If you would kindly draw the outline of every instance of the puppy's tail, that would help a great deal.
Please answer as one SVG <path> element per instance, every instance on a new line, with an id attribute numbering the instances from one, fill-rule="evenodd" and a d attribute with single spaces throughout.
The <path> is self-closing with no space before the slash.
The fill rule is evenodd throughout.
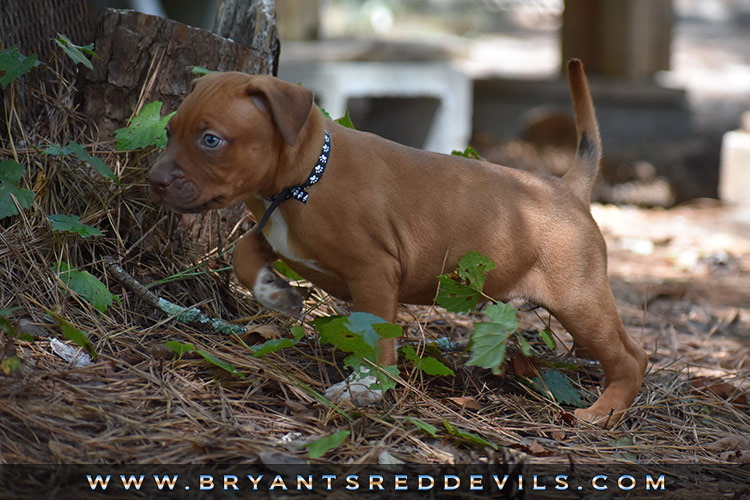
<path id="1" fill-rule="evenodd" d="M 601 141 L 598 126 L 586 76 L 585 75 L 582 62 L 578 59 L 571 59 L 567 65 L 568 78 L 574 110 L 578 142 L 575 161 L 573 165 L 562 178 L 569 186 L 577 197 L 587 206 L 590 202 L 592 188 L 598 171 L 602 153 Z"/>

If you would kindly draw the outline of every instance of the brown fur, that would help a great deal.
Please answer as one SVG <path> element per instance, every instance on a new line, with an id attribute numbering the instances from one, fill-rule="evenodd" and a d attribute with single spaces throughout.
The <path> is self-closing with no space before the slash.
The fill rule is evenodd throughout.
<path id="1" fill-rule="evenodd" d="M 233 73 L 204 76 L 170 121 L 171 142 L 153 168 L 150 179 L 155 199 L 181 211 L 204 210 L 244 200 L 258 221 L 265 212 L 266 199 L 306 179 L 321 150 L 325 128 L 331 133 L 332 153 L 322 180 L 310 188 L 307 205 L 292 199 L 280 204 L 278 214 L 259 236 L 254 230 L 244 236 L 235 253 L 235 270 L 241 282 L 252 289 L 261 270 L 278 254 L 297 272 L 336 297 L 353 302 L 355 308 L 395 322 L 398 303 L 432 304 L 438 275 L 455 268 L 459 259 L 470 249 L 485 254 L 498 265 L 487 278 L 484 292 L 498 299 L 524 297 L 548 308 L 574 337 L 578 352 L 599 360 L 606 374 L 605 392 L 591 408 L 577 411 L 578 417 L 610 426 L 617 422 L 639 391 L 647 361 L 646 353 L 626 334 L 608 283 L 605 243 L 589 211 L 589 197 L 601 154 L 599 133 L 582 65 L 574 59 L 568 69 L 579 137 L 578 161 L 563 178 L 545 178 L 498 165 L 413 149 L 364 132 L 351 130 L 323 117 L 307 89 L 268 77 Z M 221 148 L 210 152 L 199 144 L 205 129 L 226 140 Z M 383 341 L 381 365 L 396 364 L 395 341 Z M 294 305 L 278 303 L 280 309 L 293 312 Z"/>

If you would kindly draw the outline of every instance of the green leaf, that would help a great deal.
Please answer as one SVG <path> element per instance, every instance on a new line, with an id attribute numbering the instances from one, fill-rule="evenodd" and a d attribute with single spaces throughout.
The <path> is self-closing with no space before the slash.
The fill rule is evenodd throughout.
<path id="1" fill-rule="evenodd" d="M 86 332 L 77 328 L 70 323 L 66 322 L 60 322 L 60 327 L 64 337 L 73 342 L 77 345 L 84 348 L 89 354 L 95 354 L 93 345 L 90 341 Z"/>
<path id="2" fill-rule="evenodd" d="M 400 338 L 403 334 L 403 327 L 399 325 L 385 322 L 381 323 L 374 323 L 372 326 L 375 331 L 380 339 L 393 338 Z M 377 317 L 376 317 L 380 321 L 384 321 Z"/>
<path id="3" fill-rule="evenodd" d="M 20 182 L 26 167 L 10 159 L 0 160 L 0 219 L 19 214 L 11 195 L 15 196 L 19 206 L 23 209 L 28 208 L 33 204 L 35 193 L 29 190 L 20 188 Z"/>
<path id="4" fill-rule="evenodd" d="M 14 307 L 0 309 L 0 317 L 6 317 L 12 314 L 16 311 L 22 309 L 22 307 L 18 306 Z"/>
<path id="5" fill-rule="evenodd" d="M 161 111 L 162 103 L 159 101 L 154 101 L 144 106 L 139 113 L 132 121 L 128 127 L 117 129 L 114 133 L 116 141 L 116 149 L 119 151 L 127 151 L 144 148 L 155 145 L 161 148 L 165 147 L 167 143 L 166 130 L 166 124 L 175 112 L 161 118 Z"/>
<path id="6" fill-rule="evenodd" d="M 63 147 L 56 144 L 52 144 L 43 151 L 43 154 L 59 156 L 67 156 L 72 154 L 80 161 L 88 164 L 103 176 L 112 180 L 119 185 L 120 181 L 108 166 L 99 158 L 88 154 L 82 145 L 74 141 L 70 141 L 67 146 Z"/>
<path id="7" fill-rule="evenodd" d="M 21 370 L 21 361 L 16 355 L 12 355 L 7 358 L 3 359 L 0 363 L 0 368 L 6 376 L 8 376 Z"/>
<path id="8" fill-rule="evenodd" d="M 166 341 L 165 346 L 176 352 L 180 356 L 189 352 L 194 352 L 202 356 L 205 360 L 218 367 L 228 372 L 238 376 L 244 379 L 244 374 L 240 373 L 232 364 L 222 361 L 206 351 L 196 348 L 194 344 L 190 343 L 184 343 L 177 341 Z"/>
<path id="9" fill-rule="evenodd" d="M 375 383 L 371 384 L 369 388 L 375 390 L 380 390 L 385 391 L 393 389 L 397 386 L 397 382 L 393 379 L 401 375 L 397 365 L 391 365 L 387 366 L 380 366 L 381 371 L 376 368 L 371 368 L 370 371 L 375 373 L 376 381 Z M 386 374 L 390 374 L 393 378 L 390 377 Z"/>
<path id="10" fill-rule="evenodd" d="M 283 275 L 293 281 L 301 281 L 305 279 L 297 273 L 282 260 L 278 258 L 274 263 L 275 269 Z"/>
<path id="11" fill-rule="evenodd" d="M 92 56 L 96 56 L 95 52 L 93 51 L 94 45 L 93 43 L 83 46 L 76 45 L 68 38 L 65 35 L 58 33 L 57 38 L 53 40 L 58 46 L 62 48 L 63 52 L 77 64 L 82 64 L 88 69 L 93 70 L 93 66 L 87 55 Z"/>
<path id="12" fill-rule="evenodd" d="M 467 281 L 469 286 L 479 291 L 482 291 L 488 272 L 496 268 L 495 263 L 487 257 L 475 251 L 468 251 L 458 263 L 458 272 L 459 276 Z"/>
<path id="13" fill-rule="evenodd" d="M 498 301 L 498 303 L 489 305 L 482 311 L 490 318 L 492 323 L 513 333 L 517 328 L 516 311 L 512 306 Z"/>
<path id="14" fill-rule="evenodd" d="M 516 332 L 515 335 L 520 347 L 522 354 L 527 357 L 531 356 L 531 347 L 529 343 L 525 337 L 520 332 Z"/>
<path id="15" fill-rule="evenodd" d="M 631 448 L 635 446 L 635 443 L 632 437 L 626 436 L 612 441 L 609 445 L 615 448 Z"/>
<path id="16" fill-rule="evenodd" d="M 539 335 L 545 344 L 550 350 L 554 351 L 556 348 L 556 343 L 551 331 L 548 328 L 543 330 L 539 331 Z"/>
<path id="17" fill-rule="evenodd" d="M 634 464 L 638 459 L 638 453 L 637 455 L 638 448 L 635 442 L 632 437 L 627 436 L 618 439 L 611 442 L 610 445 L 611 446 L 619 451 L 620 456 L 624 459 L 630 461 Z"/>
<path id="18" fill-rule="evenodd" d="M 101 313 L 105 313 L 108 307 L 111 306 L 115 297 L 100 280 L 86 271 L 79 271 L 71 267 L 65 262 L 61 262 L 53 269 L 68 288 L 85 299 Z"/>
<path id="19" fill-rule="evenodd" d="M 172 341 L 167 341 L 165 344 L 166 347 L 176 352 L 178 356 L 182 357 L 181 356 L 186 353 L 195 351 L 195 346 L 191 343 L 184 343 L 177 341 Z"/>
<path id="20" fill-rule="evenodd" d="M 71 141 L 68 146 L 76 157 L 81 161 L 88 164 L 101 175 L 114 181 L 119 185 L 119 180 L 115 174 L 112 171 L 100 158 L 89 155 L 85 150 L 82 145 L 78 144 L 77 142 Z"/>
<path id="21" fill-rule="evenodd" d="M 481 294 L 476 290 L 463 284 L 458 283 L 448 275 L 442 275 L 438 277 L 440 286 L 436 300 L 437 304 L 454 313 L 465 313 L 476 309 Z"/>
<path id="22" fill-rule="evenodd" d="M 491 369 L 494 374 L 500 374 L 500 367 L 505 360 L 507 339 L 517 328 L 516 315 L 515 309 L 505 303 L 498 303 L 486 307 L 484 311 L 490 318 L 491 322 L 474 323 L 475 328 L 471 338 L 471 356 L 466 366 L 478 366 Z"/>
<path id="23" fill-rule="evenodd" d="M 577 407 L 583 407 L 585 404 L 570 379 L 561 372 L 554 369 L 548 369 L 541 373 L 543 384 L 538 377 L 531 378 L 532 388 L 544 395 L 551 395 L 556 402 L 560 404 L 565 404 Z M 549 389 L 549 393 L 545 389 Z"/>
<path id="24" fill-rule="evenodd" d="M 339 124 L 343 126 L 351 129 L 356 131 L 356 129 L 353 123 L 348 109 L 347 109 L 344 116 L 334 120 Z M 319 108 L 324 117 L 330 120 L 333 119 L 328 111 L 323 108 Z"/>
<path id="25" fill-rule="evenodd" d="M 455 376 L 453 370 L 446 366 L 441 362 L 433 357 L 428 356 L 421 358 L 418 356 L 416 350 L 410 345 L 405 345 L 400 350 L 406 359 L 412 361 L 417 368 L 429 375 L 441 376 Z"/>
<path id="26" fill-rule="evenodd" d="M 476 160 L 484 161 L 484 158 L 479 155 L 478 151 L 474 148 L 468 145 L 463 152 L 458 150 L 454 150 L 450 153 L 453 155 Z"/>
<path id="27" fill-rule="evenodd" d="M 12 307 L 10 308 L 0 309 L 0 332 L 3 332 L 17 339 L 29 342 L 34 342 L 34 338 L 30 335 L 24 333 L 15 326 L 10 320 L 5 319 L 17 310 L 21 309 L 21 307 Z"/>
<path id="28" fill-rule="evenodd" d="M 39 65 L 38 57 L 35 53 L 27 57 L 20 53 L 17 45 L 15 45 L 0 51 L 0 85 L 4 89 L 14 80 L 29 72 L 32 68 Z"/>
<path id="29" fill-rule="evenodd" d="M 3 317 L 4 315 L 0 314 L 0 332 L 4 332 L 12 337 L 28 342 L 34 342 L 34 338 L 30 335 L 24 333 L 17 329 L 13 323 Z"/>
<path id="30" fill-rule="evenodd" d="M 445 274 L 438 277 L 440 285 L 436 301 L 441 306 L 452 312 L 463 313 L 475 310 L 477 306 L 488 272 L 497 266 L 487 257 L 477 252 L 469 251 L 460 259 L 456 273 Z"/>
<path id="31" fill-rule="evenodd" d="M 370 346 L 375 347 L 380 337 L 373 326 L 376 324 L 381 324 L 386 322 L 383 319 L 373 314 L 360 312 L 355 312 L 348 317 L 345 325 L 350 331 L 361 336 Z"/>
<path id="32" fill-rule="evenodd" d="M 361 334 L 353 332 L 349 327 L 349 318 L 344 316 L 324 318 L 315 318 L 313 322 L 319 333 L 322 342 L 329 343 L 341 350 L 347 352 L 360 356 L 375 360 L 377 338 L 373 338 L 365 339 Z M 373 331 L 372 335 L 378 336 Z"/>
<path id="33" fill-rule="evenodd" d="M 192 68 L 192 72 L 194 76 L 201 77 L 208 75 L 206 74 L 216 73 L 216 71 L 208 69 L 204 67 L 198 66 L 193 66 Z"/>
<path id="34" fill-rule="evenodd" d="M 63 156 L 72 155 L 73 151 L 69 144 L 68 146 L 64 147 L 56 143 L 52 143 L 41 152 L 46 155 Z"/>
<path id="35" fill-rule="evenodd" d="M 401 337 L 402 330 L 400 326 L 387 323 L 382 318 L 368 313 L 356 312 L 347 317 L 343 316 L 328 318 L 316 318 L 313 322 L 318 330 L 322 341 L 329 343 L 341 350 L 376 361 L 379 353 L 379 347 L 377 343 L 381 338 Z"/>
<path id="36" fill-rule="evenodd" d="M 434 438 L 437 437 L 437 429 L 436 427 L 417 418 L 413 418 L 406 415 L 405 419 L 427 434 Z"/>
<path id="37" fill-rule="evenodd" d="M 304 446 L 308 449 L 308 457 L 314 459 L 320 457 L 329 451 L 341 445 L 346 439 L 350 435 L 350 431 L 338 431 L 334 433 L 316 440 Z"/>
<path id="38" fill-rule="evenodd" d="M 75 215 L 70 216 L 59 214 L 55 214 L 47 217 L 52 224 L 52 231 L 58 231 L 69 232 L 77 234 L 83 238 L 94 236 L 102 236 L 103 233 L 98 229 L 92 226 L 80 222 L 79 216 Z"/>
<path id="39" fill-rule="evenodd" d="M 345 127 L 349 128 L 353 130 L 357 130 L 356 129 L 351 119 L 350 114 L 348 109 L 347 109 L 344 116 L 334 121 Z"/>
<path id="40" fill-rule="evenodd" d="M 359 373 L 362 367 L 364 356 L 352 354 L 344 358 L 342 364 L 344 368 L 352 368 L 355 372 Z"/>
<path id="41" fill-rule="evenodd" d="M 235 366 L 229 363 L 223 361 L 217 358 L 211 354 L 203 350 L 199 349 L 195 349 L 195 352 L 202 356 L 205 360 L 222 369 L 241 378 L 246 377 L 242 373 L 237 370 Z"/>
<path id="42" fill-rule="evenodd" d="M 447 421 L 443 421 L 444 425 L 447 430 L 450 434 L 463 440 L 467 442 L 489 447 L 496 451 L 500 448 L 497 445 L 486 440 L 480 436 L 474 433 L 467 431 L 462 430 L 454 426 Z"/>
<path id="43" fill-rule="evenodd" d="M 424 357 L 419 367 L 422 371 L 429 375 L 438 376 L 455 376 L 455 372 L 450 368 L 435 358 L 433 357 Z"/>
<path id="44" fill-rule="evenodd" d="M 3 332 L 13 337 L 17 337 L 17 331 L 14 325 L 8 320 L 3 317 L 0 317 L 0 332 Z"/>
<path id="45" fill-rule="evenodd" d="M 304 336 L 304 328 L 300 325 L 295 325 L 291 327 L 290 332 L 292 335 L 295 341 L 297 341 L 301 340 Z"/>
<path id="46" fill-rule="evenodd" d="M 258 358 L 271 353 L 279 351 L 286 348 L 293 347 L 298 341 L 287 338 L 281 338 L 279 339 L 270 339 L 257 347 L 253 347 L 252 357 Z"/>

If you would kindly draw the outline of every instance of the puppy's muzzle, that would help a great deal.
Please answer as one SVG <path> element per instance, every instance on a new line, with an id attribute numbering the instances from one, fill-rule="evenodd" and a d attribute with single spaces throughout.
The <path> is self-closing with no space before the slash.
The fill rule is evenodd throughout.
<path id="1" fill-rule="evenodd" d="M 150 187 L 152 202 L 165 204 L 176 211 L 186 213 L 194 213 L 201 212 L 219 205 L 223 200 L 220 196 L 201 204 L 201 193 L 195 182 L 184 177 L 182 171 L 175 169 L 153 168 L 149 175 L 148 181 Z"/>

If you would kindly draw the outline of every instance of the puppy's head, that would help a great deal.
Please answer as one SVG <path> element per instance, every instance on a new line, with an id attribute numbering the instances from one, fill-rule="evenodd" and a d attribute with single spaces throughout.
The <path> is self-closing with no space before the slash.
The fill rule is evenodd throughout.
<path id="1" fill-rule="evenodd" d="M 200 79 L 192 92 L 179 107 L 167 126 L 168 144 L 148 175 L 153 201 L 163 203 L 178 212 L 196 212 L 227 206 L 256 193 L 272 180 L 280 148 L 294 146 L 312 108 L 312 93 L 307 89 L 264 75 L 253 76 L 240 73 L 213 73 Z"/>

